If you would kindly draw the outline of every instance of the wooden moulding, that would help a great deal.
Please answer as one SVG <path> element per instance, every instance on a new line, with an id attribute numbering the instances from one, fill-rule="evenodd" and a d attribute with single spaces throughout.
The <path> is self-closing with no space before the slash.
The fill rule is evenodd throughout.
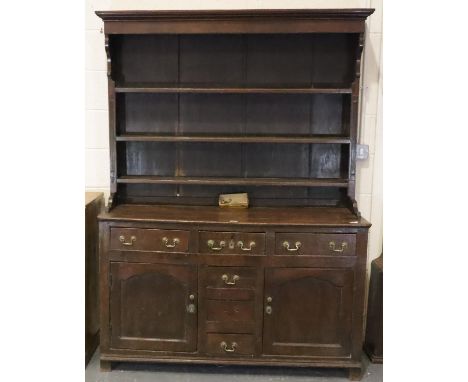
<path id="1" fill-rule="evenodd" d="M 105 21 L 105 34 L 137 33 L 141 34 L 162 33 L 188 33 L 192 34 L 203 33 L 311 33 L 315 32 L 330 33 L 359 33 L 364 31 L 365 27 L 364 23 L 366 18 L 373 13 L 375 9 L 313 9 L 283 10 L 218 10 L 180 11 L 176 10 L 170 11 L 97 11 L 96 14 Z"/>
<path id="2" fill-rule="evenodd" d="M 174 86 L 152 86 L 148 84 L 139 84 L 135 85 L 122 85 L 116 86 L 115 91 L 118 93 L 178 93 L 183 94 L 188 93 L 219 94 L 351 94 L 351 88 L 345 87 L 332 87 L 328 88 L 316 87 L 273 87 L 269 88 L 263 87 L 262 88 L 256 87 L 203 87 L 186 86 L 182 87 Z"/>

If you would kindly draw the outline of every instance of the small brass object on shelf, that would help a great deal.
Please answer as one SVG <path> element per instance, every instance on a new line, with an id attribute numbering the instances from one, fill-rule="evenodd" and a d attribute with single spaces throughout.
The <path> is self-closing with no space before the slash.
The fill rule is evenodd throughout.
<path id="1" fill-rule="evenodd" d="M 218 202 L 220 207 L 237 208 L 248 208 L 249 201 L 248 200 L 248 194 L 246 193 L 239 193 L 235 194 L 222 194 L 219 196 L 219 200 Z"/>

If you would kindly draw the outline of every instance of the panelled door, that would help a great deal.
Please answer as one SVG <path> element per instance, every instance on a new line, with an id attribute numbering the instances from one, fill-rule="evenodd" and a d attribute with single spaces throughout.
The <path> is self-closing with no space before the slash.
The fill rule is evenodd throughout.
<path id="1" fill-rule="evenodd" d="M 346 356 L 350 354 L 350 341 L 352 317 L 353 285 L 353 271 L 349 269 L 282 268 L 266 268 L 265 273 L 264 318 L 263 353 L 272 355 L 325 357 L 330 356 Z"/>
<path id="2" fill-rule="evenodd" d="M 196 351 L 197 345 L 197 266 L 181 264 L 124 263 L 111 263 L 111 295 L 110 302 L 111 324 L 111 348 L 188 352 Z"/>

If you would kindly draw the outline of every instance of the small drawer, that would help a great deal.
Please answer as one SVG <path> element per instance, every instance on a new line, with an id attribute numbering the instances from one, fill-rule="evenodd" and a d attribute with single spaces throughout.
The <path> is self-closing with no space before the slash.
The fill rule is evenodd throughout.
<path id="1" fill-rule="evenodd" d="M 355 255 L 355 244 L 356 239 L 354 234 L 333 234 L 299 233 L 277 233 L 275 236 L 275 253 L 278 255 L 291 255 L 332 256 L 350 256 Z"/>
<path id="2" fill-rule="evenodd" d="M 226 322 L 241 321 L 243 322 L 255 320 L 255 309 L 253 301 L 233 301 L 211 300 L 206 300 L 206 317 L 207 321 L 219 321 Z"/>
<path id="3" fill-rule="evenodd" d="M 208 354 L 212 354 L 228 356 L 245 355 L 253 355 L 255 350 L 255 336 L 244 334 L 215 334 L 209 333 L 207 336 L 206 348 Z"/>
<path id="4" fill-rule="evenodd" d="M 252 267 L 208 267 L 206 273 L 205 286 L 215 288 L 254 288 L 256 284 L 257 273 L 256 268 Z"/>
<path id="5" fill-rule="evenodd" d="M 111 239 L 110 248 L 113 250 L 135 250 L 150 251 L 173 252 L 187 252 L 188 248 L 190 231 L 172 230 L 146 229 L 126 228 L 111 228 Z"/>
<path id="6" fill-rule="evenodd" d="M 253 300 L 255 297 L 255 289 L 251 288 L 220 288 L 206 287 L 206 298 L 212 300 L 233 300 L 240 301 Z"/>
<path id="7" fill-rule="evenodd" d="M 247 254 L 262 255 L 265 251 L 265 234 L 263 233 L 226 232 L 221 232 L 201 231 L 199 234 L 199 253 L 222 254 Z"/>

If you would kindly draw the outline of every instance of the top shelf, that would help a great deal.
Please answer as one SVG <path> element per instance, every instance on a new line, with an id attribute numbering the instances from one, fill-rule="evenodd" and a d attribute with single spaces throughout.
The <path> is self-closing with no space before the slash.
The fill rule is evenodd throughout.
<path id="1" fill-rule="evenodd" d="M 135 84 L 123 85 L 119 84 L 115 86 L 116 93 L 194 93 L 217 94 L 351 94 L 353 90 L 349 87 L 332 87 L 328 86 L 312 87 L 296 87 L 292 86 L 272 87 L 229 87 L 217 85 L 210 86 L 194 85 L 177 85 L 171 86 L 167 84 L 162 85 L 148 84 Z"/>

